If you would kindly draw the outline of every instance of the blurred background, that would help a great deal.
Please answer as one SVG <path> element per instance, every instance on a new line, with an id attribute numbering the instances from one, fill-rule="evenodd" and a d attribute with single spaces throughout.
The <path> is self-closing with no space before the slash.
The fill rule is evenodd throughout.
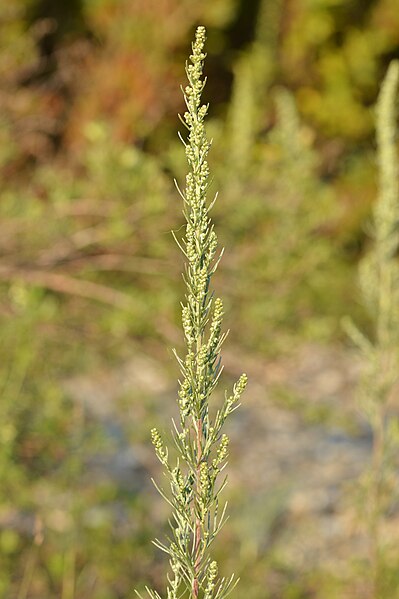
<path id="1" fill-rule="evenodd" d="M 352 598 L 368 596 L 366 557 L 357 480 L 370 458 L 371 434 L 356 400 L 355 386 L 362 366 L 341 327 L 342 316 L 350 315 L 368 332 L 370 325 L 357 285 L 357 264 L 369 247 L 370 209 L 376 195 L 374 103 L 389 60 L 399 56 L 399 0 L 3 0 L 0 4 L 0 323 L 0 596 L 9 599 L 125 599 L 148 583 L 163 593 L 166 563 L 150 540 L 165 533 L 169 511 L 156 494 L 149 478 L 162 476 L 148 439 L 151 426 L 169 434 L 170 418 L 178 413 L 175 401 L 178 371 L 170 347 L 183 348 L 179 303 L 183 293 L 182 259 L 170 233 L 182 227 L 181 203 L 172 180 L 184 181 L 185 156 L 177 136 L 179 111 L 185 110 L 179 86 L 185 82 L 184 65 L 196 26 L 208 27 L 205 100 L 210 102 L 208 133 L 215 141 L 209 161 L 220 196 L 212 215 L 226 253 L 213 283 L 226 304 L 225 328 L 232 328 L 223 353 L 225 368 L 223 387 L 245 370 L 251 379 L 243 405 L 227 426 L 232 442 L 228 491 L 231 518 L 215 550 L 222 572 L 234 571 L 242 578 L 237 595 L 247 599 Z M 387 573 L 394 589 L 399 588 L 396 554 Z M 389 525 L 393 538 L 399 526 L 394 510 Z"/>

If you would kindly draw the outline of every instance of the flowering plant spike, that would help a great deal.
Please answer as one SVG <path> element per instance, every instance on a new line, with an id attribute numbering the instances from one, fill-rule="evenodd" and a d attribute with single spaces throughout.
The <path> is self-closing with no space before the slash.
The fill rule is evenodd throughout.
<path id="1" fill-rule="evenodd" d="M 181 357 L 175 352 L 181 371 L 178 396 L 180 424 L 173 423 L 173 436 L 178 454 L 177 461 L 172 463 L 168 450 L 157 429 L 151 429 L 152 439 L 156 454 L 163 466 L 169 486 L 167 490 L 156 485 L 159 491 L 172 508 L 173 514 L 170 522 L 171 534 L 165 541 L 155 540 L 154 544 L 169 556 L 171 571 L 167 578 L 166 598 L 223 599 L 232 591 L 237 581 L 233 575 L 227 578 L 219 576 L 217 562 L 211 559 L 210 548 L 226 519 L 226 505 L 221 505 L 219 499 L 226 482 L 223 472 L 228 452 L 229 439 L 222 431 L 226 419 L 239 405 L 241 395 L 246 387 L 247 378 L 244 373 L 235 384 L 231 394 L 225 393 L 224 401 L 211 418 L 208 403 L 222 371 L 220 352 L 226 333 L 222 333 L 223 303 L 210 291 L 210 282 L 222 255 L 218 250 L 217 238 L 209 213 L 216 199 L 208 203 L 209 171 L 207 157 L 211 144 L 206 136 L 204 122 L 209 107 L 200 102 L 206 80 L 203 76 L 205 27 L 198 27 L 186 71 L 188 83 L 183 92 L 187 110 L 181 120 L 188 131 L 187 141 L 180 136 L 184 146 L 189 168 L 184 192 L 179 192 L 184 203 L 185 235 L 181 243 L 176 240 L 186 259 L 184 277 L 186 288 L 185 301 L 182 305 L 182 321 L 186 347 L 185 357 Z M 151 599 L 160 599 L 158 592 L 146 588 Z"/>
<path id="2" fill-rule="evenodd" d="M 399 88 L 399 61 L 394 60 L 390 64 L 380 90 L 376 108 L 377 141 L 379 176 L 379 193 L 373 208 L 373 221 L 372 225 L 373 243 L 370 250 L 360 263 L 360 285 L 363 299 L 371 318 L 371 337 L 366 336 L 350 319 L 345 321 L 347 332 L 358 347 L 366 365 L 359 386 L 359 403 L 370 425 L 373 437 L 371 461 L 361 477 L 362 505 L 362 522 L 365 526 L 369 563 L 370 597 L 377 599 L 393 596 L 386 583 L 389 561 L 389 551 L 391 542 L 387 534 L 388 518 L 397 499 L 397 458 L 399 447 L 399 423 L 389 405 L 395 394 L 399 378 L 399 267 L 398 263 L 399 237 L 398 229 L 399 213 L 399 159 L 396 142 L 397 134 L 397 99 Z"/>

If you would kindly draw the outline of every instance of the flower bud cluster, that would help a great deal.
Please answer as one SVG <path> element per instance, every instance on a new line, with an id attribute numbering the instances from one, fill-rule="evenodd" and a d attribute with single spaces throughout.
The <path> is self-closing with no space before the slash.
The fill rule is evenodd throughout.
<path id="1" fill-rule="evenodd" d="M 178 501 L 184 504 L 188 504 L 191 498 L 192 490 L 190 483 L 186 481 L 179 466 L 176 466 L 171 472 L 171 476 L 174 487 L 174 494 Z"/>
<path id="2" fill-rule="evenodd" d="M 172 572 L 174 576 L 174 580 L 169 580 L 172 589 L 167 589 L 167 599 L 176 599 L 181 580 L 180 574 L 181 572 L 181 566 L 177 559 L 171 559 L 170 563 Z"/>
<path id="3" fill-rule="evenodd" d="M 234 385 L 233 390 L 234 397 L 235 401 L 239 400 L 246 387 L 248 381 L 248 377 L 244 372 L 239 378 L 236 384 Z"/>
<path id="4" fill-rule="evenodd" d="M 228 398 L 227 403 L 227 413 L 232 412 L 232 407 L 238 403 L 246 387 L 248 379 L 247 374 L 243 373 L 233 387 L 233 394 Z"/>
<path id="5" fill-rule="evenodd" d="M 213 596 L 213 592 L 215 588 L 216 584 L 216 580 L 218 572 L 218 567 L 216 561 L 212 561 L 209 566 L 207 572 L 207 585 L 205 590 L 204 599 L 211 599 Z"/>
<path id="6" fill-rule="evenodd" d="M 219 467 L 221 463 L 225 460 L 228 454 L 229 439 L 227 435 L 223 433 L 220 445 L 217 451 L 217 455 L 212 462 L 212 464 L 215 469 Z"/>
<path id="7" fill-rule="evenodd" d="M 196 374 L 197 376 L 201 376 L 207 363 L 208 355 L 207 346 L 203 345 L 197 354 L 196 359 Z"/>
<path id="8" fill-rule="evenodd" d="M 191 314 L 188 306 L 183 306 L 182 311 L 182 318 L 183 330 L 188 344 L 191 345 L 194 341 L 194 332 L 192 323 Z"/>
<path id="9" fill-rule="evenodd" d="M 156 454 L 158 458 L 162 464 L 167 465 L 168 453 L 167 447 L 165 448 L 160 434 L 156 428 L 153 428 L 151 431 L 152 442 L 154 446 Z"/>
<path id="10" fill-rule="evenodd" d="M 206 253 L 206 259 L 209 265 L 211 264 L 214 257 L 216 253 L 218 242 L 217 236 L 215 232 L 211 231 L 209 235 L 208 241 L 208 245 Z"/>
<path id="11" fill-rule="evenodd" d="M 183 418 L 187 417 L 190 413 L 192 404 L 192 390 L 190 382 L 186 376 L 182 382 L 178 393 L 179 397 L 179 406 L 181 414 Z"/>
<path id="12" fill-rule="evenodd" d="M 203 303 L 207 290 L 208 282 L 208 269 L 206 264 L 199 271 L 197 275 L 197 281 L 196 298 L 198 303 L 201 304 Z"/>
<path id="13" fill-rule="evenodd" d="M 223 315 L 224 314 L 223 307 L 223 301 L 218 297 L 215 301 L 209 335 L 208 346 L 208 352 L 211 358 L 213 357 L 219 345 L 221 337 L 221 330 Z"/>
<path id="14" fill-rule="evenodd" d="M 208 469 L 208 466 L 206 462 L 202 462 L 200 468 L 200 488 L 202 497 L 205 498 L 207 497 L 210 487 L 210 481 Z"/>
<path id="15" fill-rule="evenodd" d="M 207 462 L 203 461 L 200 466 L 198 486 L 198 495 L 197 499 L 198 505 L 198 509 L 202 523 L 204 523 L 210 506 L 214 499 L 214 495 L 213 491 L 216 478 L 218 471 L 213 466 L 208 466 Z"/>

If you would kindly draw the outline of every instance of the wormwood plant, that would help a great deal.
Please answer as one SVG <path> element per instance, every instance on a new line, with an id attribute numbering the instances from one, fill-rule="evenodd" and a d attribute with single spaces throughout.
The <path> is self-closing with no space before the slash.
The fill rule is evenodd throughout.
<path id="1" fill-rule="evenodd" d="M 247 179 L 255 143 L 263 124 L 267 91 L 273 80 L 278 62 L 277 57 L 278 39 L 282 10 L 282 0 L 261 0 L 258 11 L 257 23 L 252 44 L 238 59 L 234 66 L 234 81 L 228 117 L 229 158 L 227 166 L 228 172 L 226 184 L 231 183 L 231 188 L 237 187 L 242 179 Z"/>
<path id="2" fill-rule="evenodd" d="M 366 367 L 360 389 L 360 398 L 363 409 L 369 420 L 373 433 L 373 444 L 371 465 L 363 477 L 363 486 L 366 496 L 364 501 L 372 581 L 371 592 L 373 599 L 398 596 L 395 592 L 397 583 L 392 587 L 386 568 L 388 555 L 391 550 L 383 533 L 385 517 L 397 498 L 397 480 L 394 457 L 399 449 L 399 431 L 397 419 L 389 412 L 389 403 L 399 376 L 399 265 L 397 255 L 399 247 L 399 201 L 398 154 L 395 143 L 396 131 L 396 103 L 399 84 L 399 62 L 393 61 L 390 66 L 382 86 L 377 104 L 377 133 L 379 180 L 379 193 L 373 214 L 373 247 L 361 264 L 360 273 L 361 291 L 372 318 L 373 339 L 369 340 L 351 323 L 347 323 L 348 332 L 363 354 Z"/>
<path id="3" fill-rule="evenodd" d="M 177 460 L 173 465 L 169 455 L 169 451 L 156 428 L 151 431 L 156 454 L 164 468 L 169 485 L 169 491 L 157 486 L 158 490 L 172 508 L 171 535 L 165 543 L 156 539 L 155 544 L 169 556 L 171 573 L 168 577 L 166 599 L 186 597 L 193 599 L 224 599 L 237 583 L 233 575 L 227 578 L 218 577 L 218 564 L 210 557 L 210 547 L 225 521 L 226 505 L 220 507 L 219 498 L 227 480 L 221 474 L 225 467 L 228 451 L 229 439 L 222 431 L 226 419 L 238 406 L 248 379 L 244 373 L 235 384 L 231 395 L 225 394 L 224 402 L 212 418 L 210 414 L 209 401 L 222 371 L 220 352 L 226 333 L 222 332 L 223 305 L 221 299 L 215 298 L 210 289 L 210 282 L 223 252 L 217 253 L 218 241 L 208 213 L 217 198 L 208 204 L 209 170 L 207 158 L 211 143 L 206 137 L 204 121 L 209 106 L 201 104 L 201 97 L 206 81 L 203 77 L 205 27 L 198 27 L 190 58 L 191 64 L 186 64 L 188 84 L 183 92 L 187 110 L 181 120 L 188 130 L 188 140 L 183 142 L 189 167 L 184 192 L 180 192 L 184 205 L 183 211 L 186 221 L 185 236 L 182 243 L 176 240 L 186 259 L 184 278 L 187 289 L 182 309 L 182 324 L 187 347 L 185 358 L 179 357 L 175 351 L 181 372 L 178 404 L 180 413 L 180 425 L 175 424 L 172 432 L 178 455 Z M 160 599 L 159 592 L 145 588 L 152 599 Z"/>

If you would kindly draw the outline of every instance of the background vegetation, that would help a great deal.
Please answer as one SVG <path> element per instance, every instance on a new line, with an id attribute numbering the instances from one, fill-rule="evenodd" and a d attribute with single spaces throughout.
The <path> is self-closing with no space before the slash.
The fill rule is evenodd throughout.
<path id="1" fill-rule="evenodd" d="M 220 198 L 213 215 L 222 244 L 228 248 L 215 282 L 226 304 L 227 323 L 232 325 L 225 357 L 227 385 L 244 369 L 250 376 L 248 406 L 232 425 L 231 502 L 235 507 L 216 558 L 242 578 L 239 593 L 250 599 L 375 597 L 369 583 L 356 502 L 361 500 L 352 486 L 371 450 L 370 429 L 357 410 L 351 391 L 359 369 L 340 322 L 349 313 L 365 332 L 373 327 L 359 299 L 356 270 L 368 248 L 371 205 L 376 196 L 375 103 L 381 80 L 391 59 L 399 56 L 399 0 L 208 0 L 15 0 L 0 4 L 0 322 L 0 595 L 9 599 L 117 599 L 133 596 L 133 588 L 148 582 L 161 593 L 165 562 L 150 542 L 166 514 L 148 480 L 158 467 L 149 444 L 149 428 L 166 429 L 174 409 L 176 368 L 168 348 L 182 345 L 179 303 L 183 293 L 180 256 L 170 234 L 184 222 L 172 177 L 182 180 L 186 162 L 176 135 L 177 113 L 184 110 L 179 86 L 184 80 L 183 65 L 196 24 L 204 24 L 208 30 L 206 100 L 211 102 L 208 131 L 214 140 L 210 161 Z M 317 435 L 341 440 L 342 453 L 333 454 L 332 464 L 354 456 L 354 472 L 337 471 L 325 497 L 305 474 L 314 455 L 321 456 Z M 300 424 L 294 453 L 303 456 L 302 485 L 291 480 L 289 443 L 293 434 L 283 437 L 286 454 L 272 442 L 289 422 Z M 386 560 L 386 598 L 398 597 L 397 557 L 390 552 Z M 338 363 L 336 371 L 349 377 L 349 387 L 332 393 L 322 373 Z M 399 529 L 395 504 L 388 508 L 391 540 Z M 320 545 L 305 546 L 312 529 Z M 327 469 L 321 464 L 318 485 Z"/>

